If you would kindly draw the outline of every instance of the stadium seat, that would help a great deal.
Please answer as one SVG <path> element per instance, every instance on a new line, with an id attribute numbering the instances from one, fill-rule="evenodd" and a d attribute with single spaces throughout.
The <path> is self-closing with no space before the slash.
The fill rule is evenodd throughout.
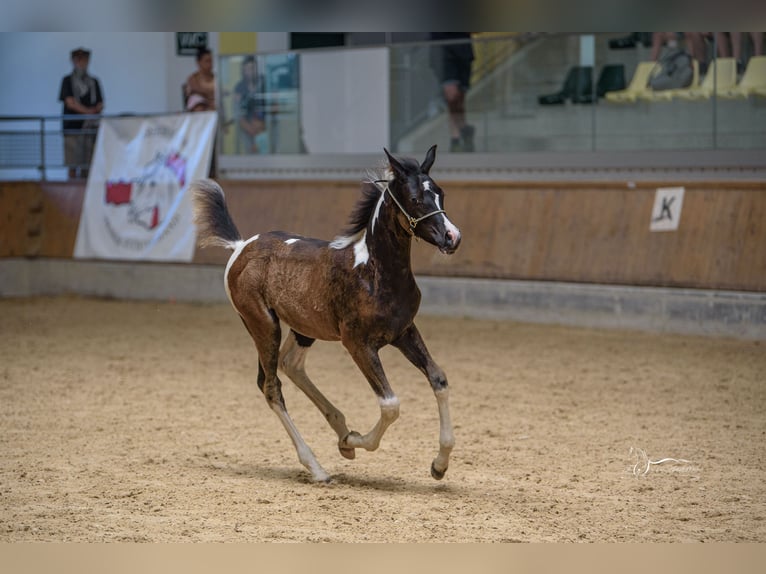
<path id="1" fill-rule="evenodd" d="M 746 98 L 752 95 L 757 95 L 762 92 L 766 91 L 766 56 L 755 56 L 750 58 L 746 69 L 739 83 L 731 89 L 720 91 L 719 96 L 726 98 Z"/>
<path id="2" fill-rule="evenodd" d="M 722 92 L 730 90 L 736 86 L 737 73 L 736 68 L 736 60 L 733 58 L 717 58 L 711 61 L 704 79 L 700 85 L 696 88 L 684 90 L 675 95 L 679 98 L 689 100 L 708 99 L 715 93 L 716 96 L 720 96 Z"/>
<path id="3" fill-rule="evenodd" d="M 692 82 L 688 87 L 657 91 L 656 90 L 648 89 L 639 95 L 640 98 L 648 101 L 658 102 L 656 101 L 670 101 L 684 92 L 695 89 L 699 86 L 699 64 L 696 59 L 692 59 L 693 75 Z"/>
<path id="4" fill-rule="evenodd" d="M 636 102 L 640 95 L 650 90 L 647 86 L 650 75 L 656 63 L 652 61 L 639 63 L 629 84 L 626 89 L 617 91 L 608 92 L 604 95 L 607 101 L 617 103 L 631 103 Z"/>

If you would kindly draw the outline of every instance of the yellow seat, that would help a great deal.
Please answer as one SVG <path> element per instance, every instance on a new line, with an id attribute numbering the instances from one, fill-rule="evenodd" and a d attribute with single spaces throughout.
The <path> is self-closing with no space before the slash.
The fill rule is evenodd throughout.
<path id="1" fill-rule="evenodd" d="M 678 88 L 658 91 L 650 89 L 640 95 L 641 99 L 649 101 L 670 101 L 684 92 L 695 89 L 699 86 L 699 64 L 696 59 L 692 59 L 693 76 L 692 81 L 689 86 L 682 88 Z"/>
<path id="2" fill-rule="evenodd" d="M 623 90 L 608 92 L 604 95 L 607 101 L 617 103 L 631 103 L 636 101 L 640 95 L 648 90 L 647 84 L 651 73 L 655 65 L 655 62 L 650 61 L 639 63 L 627 88 Z"/>
<path id="3" fill-rule="evenodd" d="M 766 90 L 766 56 L 755 56 L 750 58 L 746 69 L 739 83 L 735 87 L 720 92 L 719 95 L 725 98 L 745 98 L 751 95 L 763 95 Z"/>
<path id="4" fill-rule="evenodd" d="M 735 87 L 737 75 L 736 70 L 736 60 L 733 58 L 717 58 L 711 62 L 706 75 L 703 81 L 697 88 L 684 90 L 675 95 L 679 98 L 689 100 L 708 99 L 715 93 L 716 96 L 720 96 L 722 92 L 730 90 Z"/>

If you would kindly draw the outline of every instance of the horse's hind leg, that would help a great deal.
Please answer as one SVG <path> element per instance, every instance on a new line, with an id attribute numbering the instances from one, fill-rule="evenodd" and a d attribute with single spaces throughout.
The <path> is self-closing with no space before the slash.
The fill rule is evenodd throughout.
<path id="1" fill-rule="evenodd" d="M 436 397 L 440 420 L 439 453 L 432 463 L 431 474 L 437 480 L 442 479 L 449 465 L 449 457 L 455 442 L 449 413 L 447 380 L 443 371 L 432 359 L 414 323 L 402 336 L 392 343 L 405 355 L 406 358 L 427 376 Z"/>
<path id="2" fill-rule="evenodd" d="M 243 320 L 255 343 L 259 356 L 259 369 L 258 384 L 262 391 L 269 406 L 275 413 L 285 428 L 292 441 L 297 453 L 299 461 L 310 471 L 314 481 L 329 482 L 330 476 L 319 464 L 314 454 L 302 437 L 287 411 L 281 389 L 281 382 L 277 376 L 277 372 L 281 332 L 278 320 L 272 311 L 258 311 L 254 313 L 243 314 Z"/>
<path id="3" fill-rule="evenodd" d="M 280 367 L 296 385 L 312 402 L 322 413 L 338 436 L 339 441 L 349 434 L 349 430 L 346 424 L 345 416 L 316 388 L 305 372 L 305 362 L 307 353 L 314 340 L 299 334 L 291 330 L 281 350 L 279 363 Z M 351 448 L 345 448 L 339 444 L 339 451 L 346 458 L 351 459 L 355 458 L 355 450 Z"/>

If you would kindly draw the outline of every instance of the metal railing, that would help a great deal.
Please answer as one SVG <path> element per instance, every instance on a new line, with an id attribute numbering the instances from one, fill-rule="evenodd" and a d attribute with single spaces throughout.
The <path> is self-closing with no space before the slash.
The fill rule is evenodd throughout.
<path id="1" fill-rule="evenodd" d="M 62 171 L 61 177 L 78 178 L 86 176 L 91 162 L 93 146 L 98 132 L 98 122 L 103 118 L 116 118 L 137 115 L 144 117 L 167 115 L 175 112 L 167 113 L 135 114 L 73 115 L 16 116 L 0 116 L 0 172 L 17 175 L 11 179 L 39 179 L 44 181 Z M 79 129 L 64 129 L 63 125 L 65 121 L 84 121 L 84 126 Z M 67 152 L 68 145 L 74 148 Z"/>
<path id="2" fill-rule="evenodd" d="M 74 177 L 81 173 L 86 176 L 90 163 L 93 146 L 98 130 L 98 120 L 103 116 L 93 115 L 59 115 L 57 116 L 0 116 L 0 170 L 27 173 L 27 178 L 46 180 L 52 170 L 64 170 Z M 81 121 L 85 123 L 81 129 L 63 129 L 63 121 Z"/>

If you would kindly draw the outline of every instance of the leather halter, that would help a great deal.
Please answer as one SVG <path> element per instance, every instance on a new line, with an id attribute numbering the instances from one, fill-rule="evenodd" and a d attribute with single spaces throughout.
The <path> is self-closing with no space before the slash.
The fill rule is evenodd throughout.
<path id="1" fill-rule="evenodd" d="M 412 236 L 414 234 L 417 224 L 423 220 L 435 215 L 446 212 L 445 210 L 439 209 L 426 214 L 418 218 L 412 217 L 409 214 L 390 190 L 388 180 L 376 180 L 376 182 L 385 182 L 386 186 L 384 192 L 388 192 L 391 198 L 408 220 L 409 226 L 409 231 Z"/>

